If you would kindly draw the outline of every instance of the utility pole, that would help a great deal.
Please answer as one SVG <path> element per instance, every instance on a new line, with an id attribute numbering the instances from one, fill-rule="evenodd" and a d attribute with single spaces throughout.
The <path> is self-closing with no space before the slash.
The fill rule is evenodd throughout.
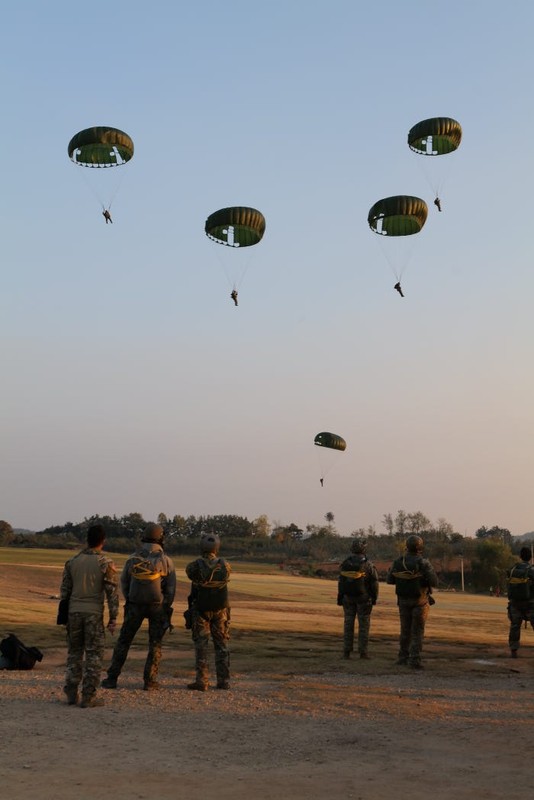
<path id="1" fill-rule="evenodd" d="M 464 572 L 464 559 L 463 554 L 459 554 L 461 569 L 461 591 L 463 592 L 465 591 Z"/>

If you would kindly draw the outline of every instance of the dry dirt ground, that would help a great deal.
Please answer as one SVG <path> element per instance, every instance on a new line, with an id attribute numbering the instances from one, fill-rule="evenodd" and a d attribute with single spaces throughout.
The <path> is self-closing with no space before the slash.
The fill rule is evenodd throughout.
<path id="1" fill-rule="evenodd" d="M 191 643 L 181 628 L 166 642 L 161 672 L 162 690 L 148 693 L 141 691 L 145 636 L 133 648 L 118 690 L 106 692 L 104 708 L 86 709 L 67 706 L 62 692 L 65 652 L 62 629 L 44 625 L 55 605 L 45 593 L 57 585 L 58 575 L 32 569 L 23 583 L 19 570 L 0 568 L 0 616 L 30 644 L 40 644 L 39 634 L 45 637 L 45 660 L 31 673 L 0 671 L 0 798 L 8 800 L 73 800 L 186 798 L 190 800 L 276 800 L 345 798 L 354 800 L 499 798 L 512 796 L 530 787 L 529 745 L 533 737 L 534 712 L 530 694 L 534 672 L 533 632 L 524 632 L 525 644 L 517 660 L 508 659 L 503 602 L 439 596 L 428 631 L 425 672 L 417 673 L 394 665 L 396 620 L 393 598 L 385 593 L 376 618 L 371 662 L 339 660 L 339 619 L 328 622 L 331 606 L 318 606 L 312 617 L 291 604 L 271 603 L 268 613 L 243 594 L 236 602 L 231 692 L 189 693 L 184 687 L 192 675 Z M 303 582 L 304 592 L 331 594 L 320 582 Z M 263 581 L 244 577 L 241 589 L 260 591 Z M 285 630 L 260 630 L 272 620 Z M 18 590 L 18 605 L 3 602 Z M 300 635 L 290 626 L 299 619 Z"/>
<path id="2" fill-rule="evenodd" d="M 230 692 L 191 693 L 184 688 L 190 672 L 182 667 L 174 676 L 163 669 L 163 690 L 149 693 L 141 691 L 141 652 L 135 653 L 117 691 L 105 693 L 106 707 L 91 710 L 66 706 L 61 691 L 64 653 L 48 652 L 46 664 L 29 673 L 0 672 L 1 743 L 0 768 L 1 796 L 13 800 L 37 797 L 46 800 L 117 798 L 189 798 L 195 800 L 234 798 L 347 798 L 378 800 L 385 798 L 500 798 L 529 783 L 528 742 L 532 740 L 534 716 L 530 695 L 534 662 L 532 655 L 514 663 L 515 672 L 492 673 L 490 663 L 464 678 L 426 672 L 414 674 L 400 669 L 397 675 L 359 675 L 357 660 L 351 673 L 326 673 L 314 675 L 236 675 Z"/>

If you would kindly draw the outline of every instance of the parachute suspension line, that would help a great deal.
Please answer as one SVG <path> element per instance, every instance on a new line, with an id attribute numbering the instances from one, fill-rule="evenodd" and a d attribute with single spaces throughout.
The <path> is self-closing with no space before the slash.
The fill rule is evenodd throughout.
<path id="1" fill-rule="evenodd" d="M 379 244 L 381 248 L 382 252 L 391 271 L 396 280 L 399 281 L 401 277 L 397 269 L 396 269 L 388 251 L 388 247 L 384 245 L 383 238 L 384 237 L 380 236 Z"/>
<path id="2" fill-rule="evenodd" d="M 216 252 L 217 258 L 223 270 L 227 280 L 229 287 L 233 290 L 237 288 L 235 281 L 232 278 L 230 272 L 224 259 L 219 249 Z"/>
<path id="3" fill-rule="evenodd" d="M 239 276 L 236 281 L 235 288 L 239 289 L 245 277 L 251 264 L 252 257 L 252 253 L 247 253 L 247 257 L 242 270 Z"/>
<path id="4" fill-rule="evenodd" d="M 79 171 L 81 174 L 84 181 L 101 207 L 102 207 L 102 211 L 106 209 L 105 204 L 104 204 L 100 195 L 86 173 L 85 168 L 81 167 Z"/>
<path id="5" fill-rule="evenodd" d="M 115 188 L 113 192 L 108 206 L 108 210 L 110 210 L 113 203 L 123 182 L 125 176 L 125 172 L 121 171 Z"/>

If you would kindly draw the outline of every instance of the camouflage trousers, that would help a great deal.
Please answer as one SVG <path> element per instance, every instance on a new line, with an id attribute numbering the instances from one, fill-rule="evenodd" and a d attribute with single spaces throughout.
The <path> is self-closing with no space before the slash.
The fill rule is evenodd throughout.
<path id="1" fill-rule="evenodd" d="M 142 604 L 126 603 L 123 622 L 118 639 L 113 652 L 112 661 L 107 671 L 108 678 L 117 679 L 127 658 L 129 650 L 135 636 L 145 619 L 148 619 L 149 649 L 144 668 L 144 679 L 145 683 L 156 681 L 161 659 L 162 641 L 167 625 L 167 613 L 162 604 Z"/>
<path id="2" fill-rule="evenodd" d="M 401 661 L 408 662 L 412 665 L 417 665 L 421 663 L 421 656 L 423 645 L 425 626 L 429 611 L 429 605 L 427 601 L 421 604 L 419 600 L 415 600 L 403 598 L 399 598 L 398 603 L 400 619 L 400 636 L 399 659 Z"/>
<path id="3" fill-rule="evenodd" d="M 509 646 L 512 651 L 518 650 L 520 645 L 521 626 L 523 621 L 526 619 L 534 630 L 534 603 L 530 601 L 519 602 L 510 601 L 508 605 L 508 617 L 510 622 L 509 639 Z"/>
<path id="4" fill-rule="evenodd" d="M 354 648 L 354 639 L 355 625 L 356 617 L 358 620 L 358 652 L 361 654 L 367 654 L 372 606 L 371 600 L 366 597 L 363 601 L 355 597 L 344 595 L 343 598 L 344 622 L 344 653 L 348 654 L 352 652 Z"/>
<path id="5" fill-rule="evenodd" d="M 229 665 L 230 656 L 228 648 L 230 620 L 230 609 L 226 608 L 216 611 L 208 611 L 200 612 L 193 608 L 192 623 L 192 637 L 195 649 L 196 682 L 208 684 L 208 648 L 210 633 L 214 644 L 216 675 L 218 684 L 228 681 L 230 676 Z"/>
<path id="6" fill-rule="evenodd" d="M 95 694 L 100 682 L 105 643 L 105 635 L 102 614 L 73 612 L 68 615 L 67 638 L 68 650 L 65 686 L 65 691 L 75 693 L 82 681 L 82 696 L 89 699 Z"/>

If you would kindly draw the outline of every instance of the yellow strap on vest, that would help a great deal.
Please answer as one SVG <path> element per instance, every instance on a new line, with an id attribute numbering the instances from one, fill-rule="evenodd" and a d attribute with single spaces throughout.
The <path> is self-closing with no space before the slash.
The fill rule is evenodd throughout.
<path id="1" fill-rule="evenodd" d="M 418 572 L 412 572 L 408 570 L 403 571 L 399 571 L 391 573 L 396 578 L 402 579 L 409 580 L 422 577 L 422 573 Z"/>
<path id="2" fill-rule="evenodd" d="M 365 577 L 366 572 L 346 571 L 342 571 L 341 570 L 340 575 L 347 578 L 355 579 L 359 579 Z"/>
<path id="3" fill-rule="evenodd" d="M 142 581 L 152 581 L 162 578 L 162 573 L 158 571 L 153 572 L 147 561 L 135 563 L 132 569 L 132 576 L 136 579 Z"/>

